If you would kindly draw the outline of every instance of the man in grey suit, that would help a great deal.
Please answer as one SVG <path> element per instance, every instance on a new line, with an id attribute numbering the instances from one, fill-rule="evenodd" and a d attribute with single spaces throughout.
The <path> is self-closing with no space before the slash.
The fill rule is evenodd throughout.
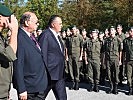
<path id="1" fill-rule="evenodd" d="M 53 15 L 53 17 L 52 15 L 49 21 L 49 22 L 48 26 L 49 25 L 48 29 L 47 29 L 43 32 L 42 33 L 40 36 L 39 42 L 40 42 L 41 47 L 43 55 L 43 58 L 45 63 L 48 70 L 49 75 L 48 79 L 49 77 L 49 83 L 47 88 L 45 92 L 45 96 L 47 96 L 48 92 L 52 89 L 57 100 L 67 100 L 65 85 L 64 76 L 64 70 L 65 72 L 64 63 L 65 59 L 64 54 L 64 49 L 62 41 L 60 41 L 60 37 L 58 33 L 61 31 L 62 23 L 62 22 L 61 18 L 57 15 Z"/>
<path id="2" fill-rule="evenodd" d="M 16 55 L 15 55 L 17 47 L 17 36 L 18 26 L 18 22 L 14 15 L 12 15 L 11 11 L 5 6 L 1 4 L 0 5 L 0 100 L 7 100 L 9 95 L 10 86 L 12 79 L 11 81 L 12 77 L 12 60 L 13 62 L 16 58 Z M 3 29 L 9 29 L 10 33 L 11 33 L 10 38 L 8 42 L 6 40 L 2 34 L 3 33 L 1 33 Z M 10 23 L 9 21 L 10 18 Z"/>

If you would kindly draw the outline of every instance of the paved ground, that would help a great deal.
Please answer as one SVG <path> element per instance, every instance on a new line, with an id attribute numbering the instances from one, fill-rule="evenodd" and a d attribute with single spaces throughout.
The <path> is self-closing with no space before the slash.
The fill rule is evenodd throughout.
<path id="1" fill-rule="evenodd" d="M 118 95 L 111 94 L 107 94 L 106 92 L 109 88 L 108 85 L 104 86 L 100 86 L 100 91 L 99 93 L 93 92 L 89 92 L 85 89 L 89 88 L 89 85 L 85 83 L 80 83 L 80 89 L 77 91 L 73 90 L 69 90 L 68 87 L 72 84 L 70 83 L 65 84 L 68 86 L 66 88 L 67 92 L 68 100 L 133 100 L 133 95 L 131 96 L 126 95 L 126 94 L 128 91 L 128 87 L 126 85 L 123 87 L 118 87 L 119 93 Z M 17 100 L 16 91 L 16 90 L 12 88 L 11 91 L 11 96 L 12 100 Z M 55 98 L 52 91 L 51 90 L 46 99 L 47 100 L 55 100 Z"/>

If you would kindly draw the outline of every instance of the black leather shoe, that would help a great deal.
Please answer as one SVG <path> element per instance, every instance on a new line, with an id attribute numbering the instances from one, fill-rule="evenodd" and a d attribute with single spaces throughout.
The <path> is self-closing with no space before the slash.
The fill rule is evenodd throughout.
<path id="1" fill-rule="evenodd" d="M 95 92 L 99 92 L 99 90 L 98 85 L 95 85 L 94 90 Z"/>
<path id="2" fill-rule="evenodd" d="M 114 84 L 110 83 L 110 90 L 105 93 L 110 94 L 113 92 L 113 85 Z"/>
<path id="3" fill-rule="evenodd" d="M 113 94 L 118 94 L 117 84 L 114 85 Z"/>
<path id="4" fill-rule="evenodd" d="M 79 85 L 77 81 L 75 84 L 74 90 L 79 90 Z"/>
<path id="5" fill-rule="evenodd" d="M 124 85 L 121 81 L 118 85 L 121 87 L 124 87 Z"/>
<path id="6" fill-rule="evenodd" d="M 113 90 L 111 89 L 105 93 L 110 94 L 111 94 Z"/>
<path id="7" fill-rule="evenodd" d="M 75 87 L 75 82 L 73 82 L 72 85 L 72 87 L 69 87 L 69 90 L 73 90 Z"/>
<path id="8" fill-rule="evenodd" d="M 113 90 L 113 92 L 112 93 L 117 95 L 118 94 L 118 90 Z"/>
<path id="9" fill-rule="evenodd" d="M 105 85 L 105 81 L 100 81 L 100 85 Z"/>
<path id="10" fill-rule="evenodd" d="M 128 95 L 132 95 L 133 90 L 130 86 L 129 90 Z"/>
<path id="11" fill-rule="evenodd" d="M 88 92 L 92 92 L 94 89 L 94 84 L 91 84 L 91 85 L 90 89 L 87 89 Z"/>

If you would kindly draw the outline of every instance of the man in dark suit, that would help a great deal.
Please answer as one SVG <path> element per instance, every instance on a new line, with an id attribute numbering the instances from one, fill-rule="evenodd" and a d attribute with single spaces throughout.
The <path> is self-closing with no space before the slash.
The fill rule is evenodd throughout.
<path id="1" fill-rule="evenodd" d="M 14 63 L 13 83 L 14 87 L 15 88 L 16 88 L 18 93 L 19 99 L 20 100 L 44 100 L 44 92 L 47 86 L 48 81 L 47 80 L 47 75 L 44 62 L 42 58 L 42 54 L 37 42 L 36 40 L 35 42 L 35 38 L 32 34 L 37 28 L 38 24 L 39 26 L 38 20 L 35 14 L 31 12 L 28 12 L 24 13 L 20 20 L 20 27 L 18 31 L 18 42 L 17 55 L 17 59 Z"/>
<path id="2" fill-rule="evenodd" d="M 48 29 L 47 29 L 43 32 L 42 33 L 40 36 L 39 40 L 43 55 L 43 58 L 45 63 L 48 70 L 49 76 L 49 83 L 47 88 L 45 92 L 45 96 L 47 96 L 48 92 L 52 89 L 55 96 L 57 100 L 67 100 L 66 89 L 65 89 L 64 72 L 64 48 L 62 42 L 61 40 L 60 42 L 60 38 L 58 33 L 61 31 L 62 26 L 62 22 L 61 18 L 57 15 L 52 15 L 49 21 L 48 25 L 49 25 Z"/>

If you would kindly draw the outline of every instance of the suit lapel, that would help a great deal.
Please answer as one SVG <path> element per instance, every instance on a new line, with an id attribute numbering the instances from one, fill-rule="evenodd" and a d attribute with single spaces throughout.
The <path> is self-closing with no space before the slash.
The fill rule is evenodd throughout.
<path id="1" fill-rule="evenodd" d="M 25 32 L 26 31 L 24 31 L 20 28 L 21 33 L 24 37 L 27 42 L 28 43 L 34 47 L 38 52 L 41 52 L 37 46 L 35 44 Z"/>
<path id="2" fill-rule="evenodd" d="M 59 49 L 58 50 L 62 53 L 63 53 L 60 48 L 59 44 L 51 30 L 49 28 L 49 30 L 51 34 L 51 35 L 55 41 L 58 46 Z M 61 49 L 64 50 L 64 48 Z M 61 45 L 62 45 L 62 44 L 61 43 Z"/>

